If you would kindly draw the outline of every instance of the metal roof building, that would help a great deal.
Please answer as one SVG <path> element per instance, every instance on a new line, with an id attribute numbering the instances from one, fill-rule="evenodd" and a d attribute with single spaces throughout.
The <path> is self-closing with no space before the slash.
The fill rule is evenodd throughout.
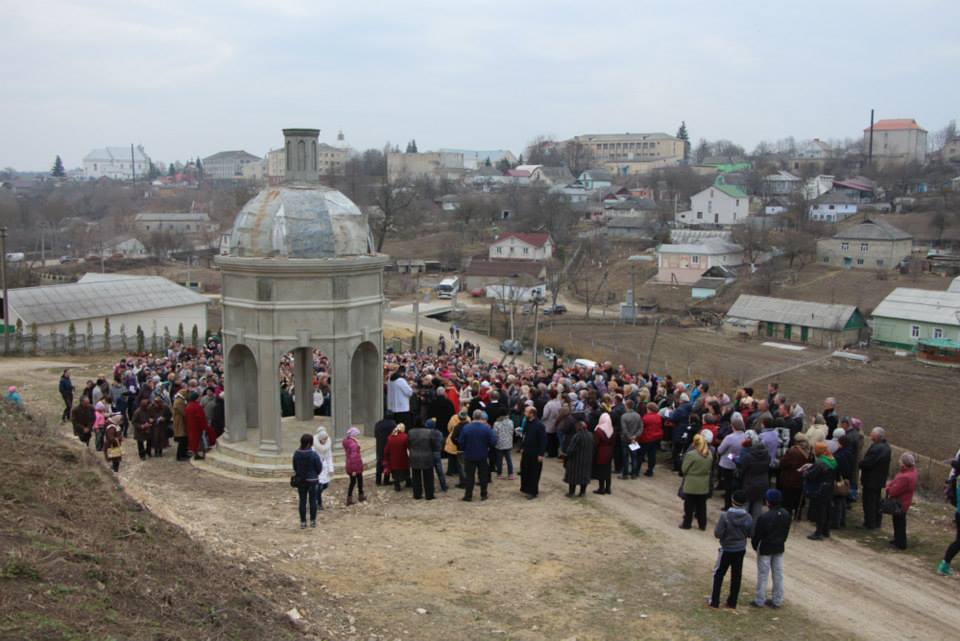
<path id="1" fill-rule="evenodd" d="M 159 336 L 165 327 L 175 334 L 180 323 L 189 331 L 196 324 L 201 336 L 206 332 L 206 308 L 209 299 L 163 277 L 102 274 L 87 274 L 78 283 L 12 289 L 8 291 L 11 325 L 20 320 L 26 328 L 36 323 L 39 334 L 54 332 L 66 334 L 72 321 L 78 333 L 84 333 L 88 320 L 96 334 L 103 335 L 105 320 L 109 317 L 113 334 L 118 334 L 121 324 L 125 325 L 128 336 L 133 336 L 138 324 L 149 337 L 155 328 Z"/>
<path id="2" fill-rule="evenodd" d="M 828 304 L 751 295 L 741 295 L 728 311 L 726 317 L 728 324 L 737 328 L 750 327 L 751 333 L 754 328 L 761 337 L 805 343 L 834 348 L 856 343 L 861 339 L 866 326 L 862 315 L 855 305 Z"/>
<path id="3" fill-rule="evenodd" d="M 960 340 L 960 293 L 948 291 L 925 290 L 910 288 L 895 288 L 874 310 L 872 320 L 873 340 L 883 345 L 912 349 L 921 339 L 941 339 Z"/>

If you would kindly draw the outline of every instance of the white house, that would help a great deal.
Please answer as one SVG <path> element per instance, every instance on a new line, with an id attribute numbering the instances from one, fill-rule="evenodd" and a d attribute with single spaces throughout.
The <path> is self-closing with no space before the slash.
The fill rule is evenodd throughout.
<path id="1" fill-rule="evenodd" d="M 743 264 L 744 259 L 742 247 L 723 238 L 708 238 L 699 243 L 681 244 L 662 244 L 656 249 L 658 271 L 654 279 L 660 282 L 690 285 L 699 281 L 704 272 L 715 266 L 730 268 Z"/>
<path id="2" fill-rule="evenodd" d="M 142 242 L 135 238 L 131 237 L 119 237 L 104 244 L 104 252 L 106 256 L 121 255 L 127 258 L 138 258 L 145 257 L 149 254 Z"/>
<path id="3" fill-rule="evenodd" d="M 53 332 L 62 335 L 67 335 L 72 322 L 78 335 L 85 335 L 88 321 L 95 335 L 102 340 L 106 321 L 109 317 L 112 336 L 118 337 L 122 325 L 131 342 L 135 341 L 137 326 L 141 328 L 147 337 L 154 335 L 163 336 L 165 327 L 174 336 L 182 322 L 188 337 L 195 324 L 202 338 L 207 330 L 207 311 L 208 299 L 163 277 L 108 274 L 87 274 L 77 283 L 10 289 L 8 303 L 12 324 L 20 319 L 26 329 L 36 323 L 38 335 L 46 336 Z"/>
<path id="4" fill-rule="evenodd" d="M 677 213 L 676 222 L 691 225 L 732 225 L 744 222 L 749 214 L 749 197 L 739 186 L 726 184 L 722 175 L 717 178 L 716 183 L 691 197 L 691 210 Z"/>
<path id="5" fill-rule="evenodd" d="M 612 186 L 613 182 L 613 174 L 609 171 L 605 169 L 590 169 L 582 172 L 578 178 L 578 182 L 583 185 L 586 189 L 592 190 L 597 189 L 606 189 Z"/>
<path id="6" fill-rule="evenodd" d="M 548 232 L 505 232 L 498 235 L 489 248 L 489 259 L 494 260 L 500 259 L 545 261 L 553 256 L 553 244 Z"/>
<path id="7" fill-rule="evenodd" d="M 858 200 L 846 194 L 832 190 L 816 199 L 809 209 L 809 217 L 812 221 L 835 223 L 857 213 L 858 209 Z"/>
<path id="8" fill-rule="evenodd" d="M 88 179 L 108 178 L 118 180 L 130 180 L 135 176 L 146 178 L 149 171 L 150 158 L 146 155 L 142 146 L 131 147 L 109 147 L 94 149 L 84 157 L 83 162 L 84 176 Z"/>
<path id="9" fill-rule="evenodd" d="M 774 174 L 768 175 L 764 177 L 764 185 L 766 193 L 771 196 L 784 195 L 788 195 L 792 194 L 800 189 L 803 183 L 802 179 L 786 171 L 781 170 Z"/>
<path id="10" fill-rule="evenodd" d="M 136 231 L 142 233 L 165 232 L 179 234 L 196 235 L 213 234 L 219 231 L 219 226 L 211 221 L 207 213 L 184 213 L 148 212 L 137 214 L 134 219 L 134 227 Z"/>
<path id="11" fill-rule="evenodd" d="M 831 175 L 819 175 L 809 179 L 804 186 L 804 194 L 807 200 L 814 200 L 833 189 L 833 186 L 835 177 Z"/>

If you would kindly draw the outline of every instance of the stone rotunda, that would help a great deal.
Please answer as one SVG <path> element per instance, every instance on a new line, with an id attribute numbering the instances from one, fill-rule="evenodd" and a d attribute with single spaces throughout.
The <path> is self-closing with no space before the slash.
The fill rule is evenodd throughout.
<path id="1" fill-rule="evenodd" d="M 388 258 L 376 253 L 365 216 L 348 197 L 319 183 L 317 129 L 285 129 L 285 180 L 279 185 L 266 188 L 245 205 L 236 218 L 227 255 L 215 259 L 221 271 L 226 391 L 226 443 L 244 445 L 244 450 L 267 454 L 290 450 L 281 425 L 279 365 L 284 354 L 294 353 L 297 422 L 312 421 L 313 349 L 318 349 L 330 358 L 332 374 L 332 438 L 342 437 L 352 425 L 371 435 L 373 424 L 382 416 L 383 270 Z"/>

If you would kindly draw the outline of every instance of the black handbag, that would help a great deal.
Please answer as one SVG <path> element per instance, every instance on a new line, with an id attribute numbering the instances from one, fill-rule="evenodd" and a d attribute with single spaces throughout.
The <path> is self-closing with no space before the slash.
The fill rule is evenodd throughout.
<path id="1" fill-rule="evenodd" d="M 298 488 L 301 486 L 301 482 L 300 477 L 296 474 L 292 474 L 290 480 L 290 486 L 294 488 Z"/>
<path id="2" fill-rule="evenodd" d="M 898 500 L 888 496 L 881 499 L 880 506 L 879 505 L 881 513 L 888 514 L 894 516 L 900 516 L 904 514 L 901 504 Z"/>

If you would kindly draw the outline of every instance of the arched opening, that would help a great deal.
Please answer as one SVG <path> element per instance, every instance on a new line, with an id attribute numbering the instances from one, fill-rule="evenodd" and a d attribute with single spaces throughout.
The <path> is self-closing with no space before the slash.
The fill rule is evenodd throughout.
<path id="1" fill-rule="evenodd" d="M 371 435 L 374 424 L 382 417 L 383 388 L 382 367 L 378 348 L 374 343 L 368 341 L 360 343 L 354 353 L 351 360 L 351 404 L 352 412 L 351 421 L 353 425 L 364 428 L 364 434 Z"/>
<path id="2" fill-rule="evenodd" d="M 258 380 L 258 368 L 253 352 L 245 345 L 238 344 L 232 347 L 227 358 L 227 369 L 229 373 L 225 380 L 226 428 L 230 441 L 242 441 L 248 438 L 247 430 L 258 427 L 258 406 L 257 402 Z"/>
<path id="3" fill-rule="evenodd" d="M 303 171 L 307 170 L 306 157 L 306 145 L 305 141 L 301 140 L 297 144 L 297 171 Z"/>
<path id="4" fill-rule="evenodd" d="M 332 413 L 332 393 L 331 366 L 328 357 L 319 350 L 306 347 L 301 347 L 286 353 L 281 357 L 278 369 L 280 384 L 280 410 L 281 418 L 296 416 L 298 420 L 308 421 L 316 417 L 330 417 Z"/>

